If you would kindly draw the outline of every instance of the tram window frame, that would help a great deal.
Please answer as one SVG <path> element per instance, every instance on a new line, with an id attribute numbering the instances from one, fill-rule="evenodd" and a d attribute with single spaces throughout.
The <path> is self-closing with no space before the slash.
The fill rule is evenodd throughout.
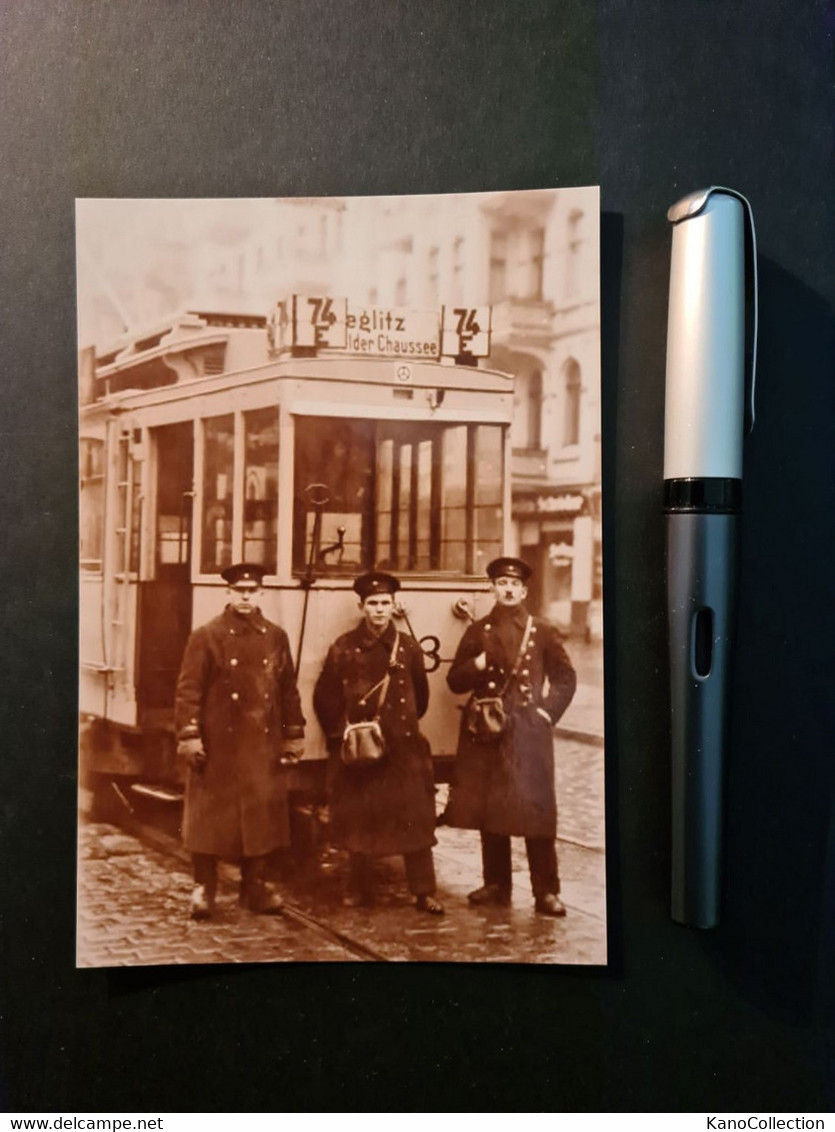
<path id="1" fill-rule="evenodd" d="M 79 547 L 80 569 L 86 575 L 102 575 L 105 537 L 106 448 L 104 439 L 96 437 L 81 437 L 79 452 Z"/>
<path id="2" fill-rule="evenodd" d="M 355 450 L 364 442 L 368 449 L 365 472 L 371 488 L 359 510 L 348 513 L 342 505 L 323 510 L 327 525 L 319 532 L 323 544 L 330 547 L 337 526 L 340 514 L 358 516 L 360 535 L 348 544 L 360 547 L 360 558 L 341 565 L 321 557 L 312 567 L 318 576 L 340 577 L 376 567 L 412 576 L 480 577 L 488 561 L 502 552 L 504 525 L 507 429 L 503 424 L 466 421 L 409 420 L 296 416 L 296 450 L 294 455 L 295 511 L 292 554 L 294 576 L 303 576 L 308 568 L 315 511 L 304 503 L 305 481 L 332 482 L 335 472 L 327 468 L 311 469 L 308 451 L 314 433 L 322 450 L 328 443 L 328 429 L 343 435 L 355 432 Z M 494 440 L 493 453 L 486 456 L 499 466 L 492 487 L 494 497 L 479 495 L 479 466 L 485 437 Z M 495 512 L 494 537 L 478 539 L 485 513 Z M 452 497 L 446 480 L 452 469 L 464 471 Z M 448 450 L 457 435 L 457 451 Z"/>
<path id="3" fill-rule="evenodd" d="M 279 498 L 279 477 L 278 473 L 280 449 L 279 411 L 276 404 L 241 411 L 243 430 L 243 486 L 241 502 L 242 525 L 241 534 L 241 560 L 258 564 L 263 567 L 267 575 L 275 575 L 277 570 Z M 274 430 L 275 443 L 273 452 L 268 443 L 262 443 L 262 447 L 268 450 L 269 459 L 263 464 L 254 463 L 256 427 L 264 431 Z M 252 528 L 259 523 L 266 524 L 267 537 L 258 537 Z M 260 544 L 264 552 L 263 557 L 253 552 L 252 547 Z M 253 488 L 265 491 L 263 495 L 250 494 Z M 274 421 L 267 421 L 267 415 L 273 415 Z M 253 475 L 257 471 L 263 472 L 262 476 Z M 237 501 L 233 500 L 233 510 Z"/>
<path id="4" fill-rule="evenodd" d="M 218 573 L 234 561 L 235 486 L 236 436 L 236 412 L 226 412 L 201 418 L 200 439 L 201 453 L 200 546 L 199 568 L 202 574 L 210 576 Z M 210 443 L 227 450 L 220 453 L 222 458 L 209 463 L 207 456 Z M 212 519 L 207 511 L 209 502 L 219 513 Z M 215 537 L 208 539 L 210 521 L 215 523 Z M 211 494 L 207 490 L 211 477 L 214 481 L 214 490 Z M 222 523 L 221 538 L 217 537 L 218 523 Z M 218 544 L 221 548 L 219 561 L 217 555 Z M 210 562 L 206 555 L 211 553 L 214 558 Z"/>
<path id="5" fill-rule="evenodd" d="M 141 506 L 141 479 L 139 462 L 134 455 L 131 434 L 123 431 L 117 438 L 115 458 L 114 509 L 115 521 L 113 531 L 114 577 L 120 580 L 137 580 L 139 575 Z"/>
<path id="6" fill-rule="evenodd" d="M 265 578 L 277 578 L 280 507 L 279 474 L 281 423 L 279 407 L 274 401 L 220 413 L 212 413 L 199 417 L 195 440 L 195 475 L 196 503 L 193 527 L 196 551 L 193 561 L 194 581 L 216 578 L 219 571 L 232 562 L 246 559 L 265 566 Z M 228 421 L 226 428 L 229 448 L 224 466 L 227 478 L 225 499 L 230 501 L 224 518 L 229 538 L 222 541 L 229 547 L 222 564 L 209 563 L 206 557 L 207 502 L 218 502 L 207 491 L 207 437 L 213 422 Z M 265 513 L 254 519 L 249 505 L 254 501 L 248 490 L 252 483 L 252 473 L 255 468 L 250 441 L 255 434 L 251 428 L 258 414 L 274 413 L 275 448 L 268 463 L 274 470 L 264 472 L 270 494 L 264 499 L 256 499 L 260 503 L 272 503 L 271 513 L 261 508 Z M 261 540 L 248 533 L 248 524 L 258 521 L 265 522 L 272 527 L 271 537 Z M 265 562 L 260 562 L 258 555 L 247 557 L 246 546 L 262 540 L 269 547 Z"/>

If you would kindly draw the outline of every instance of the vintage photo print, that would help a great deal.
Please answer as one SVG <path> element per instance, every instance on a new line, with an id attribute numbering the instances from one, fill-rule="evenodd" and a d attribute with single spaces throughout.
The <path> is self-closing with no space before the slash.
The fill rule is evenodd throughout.
<path id="1" fill-rule="evenodd" d="M 77 204 L 80 490 L 80 732 L 77 962 L 80 966 L 370 960 L 606 964 L 599 305 L 599 202 L 595 187 L 447 196 L 196 200 L 79 200 Z"/>

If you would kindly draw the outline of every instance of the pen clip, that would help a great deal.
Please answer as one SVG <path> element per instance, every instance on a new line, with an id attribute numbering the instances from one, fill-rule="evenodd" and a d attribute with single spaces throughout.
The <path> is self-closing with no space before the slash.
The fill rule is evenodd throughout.
<path id="1" fill-rule="evenodd" d="M 758 328 L 758 287 L 756 235 L 752 208 L 747 198 L 735 190 L 721 188 L 716 191 L 721 191 L 738 198 L 745 208 L 746 216 L 745 245 L 746 267 L 745 279 L 746 341 L 745 355 L 746 359 L 744 421 L 744 432 L 746 436 L 752 433 L 755 421 L 755 393 Z"/>
<path id="2" fill-rule="evenodd" d="M 758 327 L 758 288 L 756 238 L 752 207 L 747 198 L 738 191 L 720 186 L 712 187 L 692 193 L 675 204 L 668 211 L 668 218 L 673 224 L 701 213 L 712 193 L 723 193 L 739 200 L 745 209 L 745 314 L 746 322 L 745 345 L 744 412 L 744 435 L 751 435 L 755 421 L 755 394 Z"/>

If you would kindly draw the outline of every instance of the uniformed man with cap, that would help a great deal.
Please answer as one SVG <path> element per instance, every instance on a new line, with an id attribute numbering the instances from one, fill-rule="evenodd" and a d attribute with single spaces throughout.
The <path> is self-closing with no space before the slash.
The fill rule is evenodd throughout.
<path id="1" fill-rule="evenodd" d="M 274 849 L 289 845 L 289 813 L 282 765 L 297 760 L 303 754 L 304 721 L 286 631 L 264 618 L 258 606 L 264 571 L 258 564 L 238 563 L 220 572 L 227 585 L 228 603 L 221 614 L 192 633 L 186 646 L 177 687 L 175 716 L 179 752 L 188 765 L 183 828 L 183 842 L 193 855 L 195 885 L 190 913 L 194 919 L 209 919 L 214 907 L 218 858 L 238 860 L 241 865 L 241 903 L 256 913 L 272 914 L 281 910 L 283 900 L 264 879 L 267 856 Z"/>
<path id="2" fill-rule="evenodd" d="M 404 855 L 409 890 L 416 898 L 417 909 L 438 916 L 445 910 L 437 899 L 432 850 L 435 840 L 434 778 L 429 746 L 418 725 L 428 706 L 428 686 L 422 650 L 411 636 L 397 632 L 392 620 L 399 581 L 389 573 L 374 571 L 357 578 L 353 588 L 359 597 L 362 618 L 357 627 L 337 639 L 329 651 L 314 691 L 314 709 L 325 733 L 329 755 L 330 832 L 332 844 L 349 852 L 349 877 L 344 902 L 348 907 L 372 903 L 371 862 L 375 856 Z M 385 755 L 377 764 L 348 766 L 341 759 L 343 734 L 347 724 L 378 718 L 385 740 Z"/>
<path id="3" fill-rule="evenodd" d="M 473 905 L 510 904 L 512 887 L 510 836 L 524 836 L 536 911 L 547 916 L 564 916 L 556 851 L 556 808 L 553 728 L 572 699 L 576 686 L 576 675 L 556 629 L 545 620 L 530 615 L 525 605 L 531 568 L 519 558 L 500 557 L 486 567 L 496 604 L 487 616 L 467 627 L 446 678 L 453 693 L 470 693 L 471 700 L 463 713 L 453 783 L 444 821 L 451 826 L 481 830 L 484 885 L 467 897 Z M 504 708 L 504 723 L 496 726 L 493 711 L 494 734 L 478 724 L 478 707 L 472 700 L 501 698 Z"/>

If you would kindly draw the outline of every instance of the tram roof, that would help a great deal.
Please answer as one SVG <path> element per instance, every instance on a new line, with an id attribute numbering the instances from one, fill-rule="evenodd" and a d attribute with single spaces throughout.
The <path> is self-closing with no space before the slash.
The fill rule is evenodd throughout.
<path id="1" fill-rule="evenodd" d="M 192 307 L 133 334 L 124 334 L 95 355 L 96 403 L 117 400 L 122 403 L 128 396 L 159 391 L 170 397 L 183 392 L 218 390 L 242 383 L 285 378 L 406 386 L 505 392 L 512 388 L 513 375 L 483 366 L 461 365 L 450 359 L 348 354 L 343 351 L 323 351 L 311 356 L 269 353 L 265 317 L 248 312 Z M 197 371 L 183 375 L 178 369 L 178 362 L 199 356 L 207 360 Z M 209 364 L 211 349 L 224 351 Z"/>

